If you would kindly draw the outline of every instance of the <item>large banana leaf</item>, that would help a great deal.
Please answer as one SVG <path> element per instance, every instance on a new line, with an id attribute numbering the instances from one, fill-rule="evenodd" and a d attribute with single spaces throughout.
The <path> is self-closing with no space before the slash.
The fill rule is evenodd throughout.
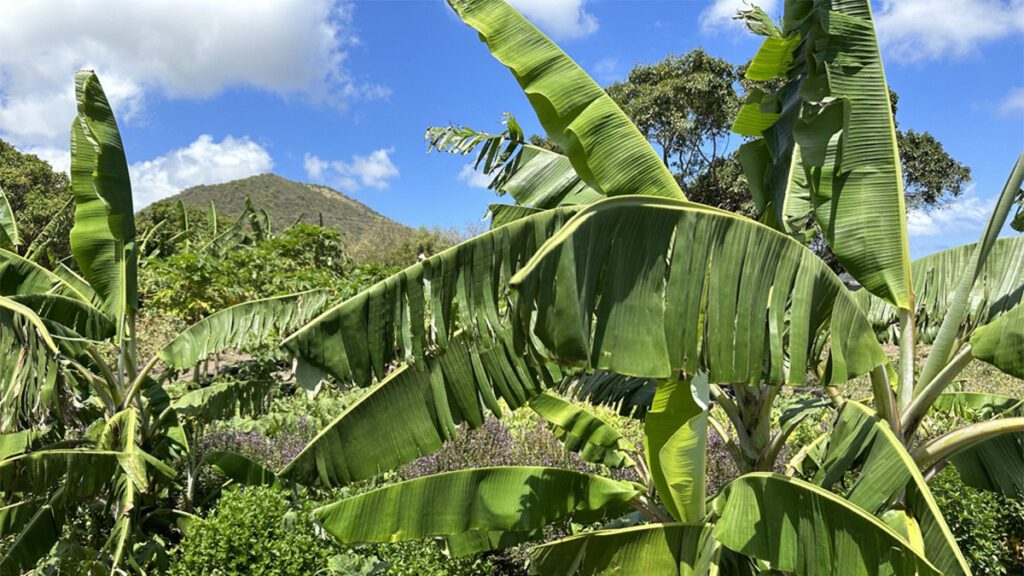
<path id="1" fill-rule="evenodd" d="M 9 298 L 0 296 L 0 431 L 6 432 L 48 420 L 48 410 L 54 406 L 58 400 L 57 392 L 61 377 L 60 368 L 55 358 L 58 348 L 42 319 L 29 308 Z"/>
<path id="2" fill-rule="evenodd" d="M 327 293 L 318 289 L 306 292 L 251 301 L 236 305 L 217 312 L 188 327 L 161 349 L 158 356 L 172 369 L 186 369 L 215 354 L 231 349 L 241 348 L 249 344 L 261 345 L 274 336 L 285 336 L 306 323 L 322 311 L 327 301 Z"/>
<path id="3" fill-rule="evenodd" d="M 961 418 L 978 419 L 988 419 L 1014 409 L 1014 412 L 1019 412 L 1022 405 L 1022 400 L 1003 395 L 973 392 L 949 392 L 939 396 L 931 407 L 931 411 Z"/>
<path id="4" fill-rule="evenodd" d="M 518 304 L 521 329 L 530 329 L 553 355 L 562 360 L 632 376 L 666 378 L 680 371 L 691 374 L 704 370 L 712 382 L 737 383 L 780 382 L 804 383 L 806 368 L 814 363 L 815 342 L 822 330 L 831 329 L 831 357 L 825 382 L 840 382 L 868 372 L 886 361 L 869 323 L 839 278 L 804 245 L 767 227 L 720 210 L 672 200 L 635 197 L 608 199 L 585 208 L 543 246 L 536 256 L 511 281 L 521 295 Z"/>
<path id="5" fill-rule="evenodd" d="M 1013 498 L 1024 498 L 1024 476 L 1021 472 L 1024 468 L 1024 433 L 1017 432 L 995 436 L 977 443 L 951 455 L 949 460 L 957 469 L 963 482 L 973 487 L 998 493 Z"/>
<path id="6" fill-rule="evenodd" d="M 451 339 L 444 354 L 426 360 L 426 366 L 404 366 L 375 386 L 324 429 L 279 473 L 283 477 L 301 484 L 319 484 L 326 487 L 340 485 L 372 477 L 441 448 L 442 444 L 457 435 L 457 425 L 464 422 L 475 428 L 483 424 L 485 407 L 496 415 L 502 414 L 497 398 L 501 398 L 514 410 L 540 394 L 538 370 L 546 370 L 541 363 L 528 363 L 514 353 L 508 337 L 501 335 L 488 347 L 468 345 L 460 332 Z"/>
<path id="7" fill-rule="evenodd" d="M 646 525 L 610 530 L 599 530 L 569 537 L 537 547 L 531 551 L 531 571 L 546 576 L 662 575 L 667 576 L 695 576 L 708 574 L 715 542 L 710 536 L 709 525 L 668 523 Z"/>
<path id="8" fill-rule="evenodd" d="M 50 428 L 46 427 L 35 429 L 31 429 L 23 430 L 6 434 L 0 434 L 0 461 L 16 455 L 24 453 L 34 448 L 40 440 L 50 433 Z"/>
<path id="9" fill-rule="evenodd" d="M 273 379 L 253 379 L 244 381 L 233 381 L 220 382 L 187 392 L 171 403 L 173 409 L 179 414 L 191 417 L 206 422 L 229 418 L 237 414 L 248 415 L 258 415 L 267 407 L 271 391 L 277 386 Z"/>
<path id="10" fill-rule="evenodd" d="M 768 562 L 773 569 L 805 576 L 860 576 L 877 574 L 898 575 L 940 575 L 940 571 L 919 554 L 894 530 L 875 517 L 844 499 L 813 484 L 772 473 L 751 473 L 740 477 L 727 485 L 713 503 L 718 519 L 713 536 L 727 548 Z"/>
<path id="11" fill-rule="evenodd" d="M 79 269 L 102 300 L 106 311 L 117 320 L 119 332 L 123 329 L 123 318 L 138 307 L 137 288 L 137 261 L 134 214 L 128 168 L 115 118 L 98 78 L 93 71 L 82 71 L 75 75 L 76 98 L 79 112 L 71 127 L 71 178 L 76 207 L 75 222 L 70 235 L 72 251 Z"/>
<path id="12" fill-rule="evenodd" d="M 706 375 L 698 374 L 690 381 L 671 380 L 659 382 L 651 408 L 645 419 L 645 454 L 656 489 L 669 513 L 679 521 L 693 523 L 702 521 L 705 516 L 705 456 L 707 441 L 709 387 Z"/>
<path id="13" fill-rule="evenodd" d="M 494 56 L 509 68 L 527 96 L 547 134 L 565 151 L 577 174 L 593 189 L 605 195 L 640 194 L 677 198 L 684 197 L 673 176 L 636 127 L 599 85 L 595 82 L 552 42 L 502 0 L 448 0 L 463 21 L 478 32 Z"/>
<path id="14" fill-rule="evenodd" d="M 114 334 L 115 326 L 108 316 L 88 302 L 76 298 L 53 294 L 30 294 L 10 297 L 12 301 L 22 304 L 33 311 L 47 324 L 53 323 L 63 327 L 69 331 L 84 338 L 95 341 L 102 341 L 108 339 Z"/>
<path id="15" fill-rule="evenodd" d="M 575 208 L 562 208 L 536 214 L 480 235 L 437 254 L 390 277 L 349 299 L 330 308 L 285 340 L 283 345 L 310 364 L 329 373 L 342 382 L 354 382 L 362 386 L 384 379 L 395 362 L 422 363 L 426 353 L 442 354 L 455 330 L 462 329 L 470 341 L 478 340 L 489 347 L 506 324 L 506 305 L 510 297 L 507 280 L 531 258 L 542 242 L 562 226 L 574 212 Z"/>
<path id="16" fill-rule="evenodd" d="M 537 467 L 498 467 L 465 470 L 424 477 L 381 488 L 315 509 L 314 514 L 326 530 L 343 543 L 374 542 L 390 542 L 434 536 L 448 536 L 477 531 L 526 531 L 538 529 L 558 520 L 569 518 L 582 522 L 593 522 L 603 517 L 611 510 L 619 510 L 629 501 L 643 492 L 642 486 L 564 469 Z"/>
<path id="17" fill-rule="evenodd" d="M 558 391 L 576 399 L 596 405 L 614 407 L 621 415 L 644 420 L 651 405 L 656 391 L 656 380 L 624 376 L 610 372 L 597 371 L 589 374 L 581 374 L 565 378 L 558 386 Z"/>
<path id="18" fill-rule="evenodd" d="M 989 323 L 1021 302 L 1024 297 L 1024 236 L 996 239 L 977 275 L 966 302 L 966 308 L 960 330 L 960 337 L 968 336 L 977 327 Z M 968 244 L 932 254 L 914 261 L 912 265 L 916 303 L 916 316 L 915 323 L 918 341 L 930 344 L 937 335 L 943 320 L 949 312 L 959 280 L 971 267 L 976 244 Z M 879 332 L 897 322 L 897 311 L 881 299 L 870 299 L 868 315 Z"/>
<path id="19" fill-rule="evenodd" d="M 62 482 L 67 486 L 67 496 L 89 497 L 98 493 L 114 476 L 117 469 L 119 452 L 103 450 L 77 449 L 49 449 L 16 456 L 0 462 L 0 493 L 9 494 L 17 492 L 38 494 L 45 493 Z"/>
<path id="20" fill-rule="evenodd" d="M 1024 304 L 1020 304 L 991 323 L 977 329 L 970 338 L 973 356 L 986 362 L 996 367 L 1002 371 L 1018 378 L 1024 378 Z"/>
<path id="21" fill-rule="evenodd" d="M 0 510 L 0 537 L 6 537 L 21 531 L 24 527 L 35 515 L 38 510 L 46 501 L 47 499 L 39 498 L 27 500 L 4 506 Z"/>
<path id="22" fill-rule="evenodd" d="M 781 34 L 768 36 L 752 67 L 751 79 L 765 80 L 784 75 L 789 82 L 777 95 L 754 93 L 746 108 L 751 119 L 740 124 L 741 133 L 763 135 L 766 150 L 745 154 L 748 177 L 773 200 L 777 219 L 790 227 L 790 222 L 798 223 L 797 231 L 805 225 L 800 212 L 810 208 L 827 241 L 841 263 L 867 290 L 900 308 L 912 307 L 910 264 L 901 169 L 887 87 L 868 0 L 847 0 L 829 3 L 793 3 L 787 7 Z"/>
<path id="23" fill-rule="evenodd" d="M 65 296 L 79 300 L 85 303 L 91 303 L 91 289 L 78 285 L 70 279 L 64 277 L 12 252 L 0 249 L 0 295 L 12 297 L 17 296 L 52 294 Z"/>
<path id="24" fill-rule="evenodd" d="M 634 446 L 609 424 L 589 411 L 574 405 L 546 391 L 530 401 L 530 407 L 553 427 L 555 433 L 568 450 L 579 453 L 583 460 L 606 465 L 610 468 L 620 468 L 634 464 L 627 452 L 635 450 Z"/>
<path id="25" fill-rule="evenodd" d="M 0 576 L 19 576 L 34 567 L 37 561 L 48 553 L 62 535 L 65 518 L 63 506 L 64 491 L 59 488 L 48 501 L 37 509 L 24 525 L 20 532 L 4 551 L 0 561 Z"/>
<path id="26" fill-rule="evenodd" d="M 588 204 L 605 197 L 580 179 L 567 156 L 534 145 L 524 144 L 517 124 L 510 115 L 506 115 L 510 128 L 500 134 L 491 134 L 462 127 L 431 128 L 427 133 L 431 148 L 466 155 L 479 148 L 474 167 L 483 166 L 484 173 L 494 176 L 488 187 L 500 195 L 511 195 L 515 201 L 515 206 L 498 204 L 490 206 L 489 211 L 492 215 L 492 227 L 499 226 L 539 210 L 544 210 L 566 205 Z"/>
<path id="27" fill-rule="evenodd" d="M 6 194 L 0 186 L 0 248 L 7 250 L 15 250 L 21 243 L 16 220 L 12 209 Z"/>
<path id="28" fill-rule="evenodd" d="M 874 411 L 856 402 L 848 401 L 843 404 L 838 421 L 831 435 L 823 464 L 813 481 L 828 489 L 861 464 L 860 470 L 847 495 L 850 503 L 881 517 L 890 504 L 906 492 L 905 505 L 919 524 L 924 543 L 923 553 L 944 575 L 971 574 L 970 569 L 926 484 L 925 480 L 913 459 L 887 425 Z"/>

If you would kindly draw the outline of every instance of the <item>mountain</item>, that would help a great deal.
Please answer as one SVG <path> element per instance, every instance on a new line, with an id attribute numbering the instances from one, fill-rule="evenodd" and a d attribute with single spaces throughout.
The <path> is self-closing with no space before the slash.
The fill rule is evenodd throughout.
<path id="1" fill-rule="evenodd" d="M 220 184 L 193 186 L 163 201 L 176 203 L 179 199 L 185 204 L 204 209 L 213 201 L 219 214 L 235 217 L 244 210 L 246 197 L 250 198 L 255 208 L 266 210 L 276 230 L 280 230 L 298 221 L 313 224 L 321 224 L 344 233 L 347 246 L 358 252 L 370 251 L 375 246 L 392 246 L 412 236 L 413 230 L 376 212 L 365 205 L 337 191 L 325 186 L 295 182 L 273 174 L 264 174 Z"/>

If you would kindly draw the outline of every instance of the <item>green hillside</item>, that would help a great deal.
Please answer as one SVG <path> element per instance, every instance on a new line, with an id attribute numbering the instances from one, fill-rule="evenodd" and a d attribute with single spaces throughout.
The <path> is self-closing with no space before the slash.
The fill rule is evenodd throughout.
<path id="1" fill-rule="evenodd" d="M 250 198 L 255 207 L 267 211 L 275 229 L 281 229 L 299 221 L 311 224 L 321 224 L 345 234 L 346 245 L 353 251 L 365 256 L 373 256 L 372 252 L 407 241 L 414 234 L 413 230 L 378 213 L 365 205 L 326 186 L 294 182 L 273 174 L 264 174 L 220 184 L 194 186 L 161 202 L 176 202 L 180 200 L 188 205 L 204 209 L 213 201 L 219 214 L 233 217 L 243 212 L 246 198 Z"/>

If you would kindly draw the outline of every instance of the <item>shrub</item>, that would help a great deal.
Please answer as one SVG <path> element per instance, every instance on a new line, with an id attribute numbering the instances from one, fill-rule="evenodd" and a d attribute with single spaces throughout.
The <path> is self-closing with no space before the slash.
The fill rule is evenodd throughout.
<path id="1" fill-rule="evenodd" d="M 243 489 L 225 491 L 214 510 L 203 520 L 196 521 L 188 529 L 173 557 L 169 573 L 173 576 L 217 575 L 223 576 L 259 574 L 268 576 L 325 573 L 331 558 L 340 552 L 329 536 L 319 533 L 311 517 L 308 504 L 301 510 L 293 510 L 283 492 L 274 489 L 251 487 Z"/>
<path id="2" fill-rule="evenodd" d="M 976 576 L 998 576 L 1024 573 L 1024 503 L 1019 499 L 1004 497 L 988 491 L 978 490 L 964 484 L 955 469 L 950 466 L 937 475 L 929 485 L 949 526 Z"/>

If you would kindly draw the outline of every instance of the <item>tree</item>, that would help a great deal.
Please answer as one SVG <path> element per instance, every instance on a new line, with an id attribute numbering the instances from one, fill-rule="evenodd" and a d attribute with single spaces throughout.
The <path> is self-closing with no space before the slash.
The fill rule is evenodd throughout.
<path id="1" fill-rule="evenodd" d="M 48 249 L 54 261 L 64 260 L 71 254 L 67 239 L 71 226 L 71 201 L 70 180 L 66 174 L 53 171 L 48 163 L 31 154 L 22 153 L 10 144 L 0 139 L 0 189 L 6 197 L 12 212 L 18 214 L 18 227 L 20 238 L 18 249 L 22 255 L 38 249 L 38 256 L 43 257 L 43 250 Z"/>
<path id="2" fill-rule="evenodd" d="M 947 462 L 970 472 L 979 487 L 1019 494 L 1024 419 L 1013 414 L 1018 400 L 945 393 L 951 380 L 976 359 L 1014 376 L 1024 374 L 1023 276 L 1015 263 L 1024 243 L 996 237 L 1024 181 L 1024 158 L 1015 167 L 980 243 L 910 264 L 894 122 L 867 2 L 828 6 L 791 1 L 781 30 L 758 9 L 744 14 L 767 39 L 746 74 L 757 82 L 782 77 L 778 91 L 753 93 L 733 121 L 733 129 L 751 139 L 739 152 L 747 179 L 765 217 L 759 222 L 690 201 L 657 152 L 607 94 L 550 41 L 500 0 L 451 0 L 451 4 L 528 93 L 543 127 L 564 155 L 525 142 L 511 120 L 505 134 L 485 135 L 455 127 L 428 131 L 432 147 L 470 153 L 495 177 L 493 187 L 516 203 L 492 206 L 492 230 L 432 257 L 325 312 L 284 342 L 289 350 L 340 380 L 371 387 L 361 401 L 328 426 L 279 476 L 293 482 L 338 486 L 365 479 L 440 447 L 464 423 L 477 427 L 484 411 L 533 405 L 561 431 L 567 443 L 595 456 L 624 448 L 583 413 L 548 410 L 541 392 L 566 375 L 603 380 L 608 402 L 625 401 L 623 391 L 639 378 L 656 389 L 645 414 L 645 453 L 635 461 L 648 472 L 639 486 L 546 469 L 479 469 L 408 481 L 335 502 L 315 512 L 327 530 L 344 542 L 377 542 L 443 535 L 452 550 L 481 550 L 536 538 L 543 525 L 570 517 L 603 526 L 537 548 L 533 567 L 539 574 L 706 573 L 713 567 L 739 574 L 771 570 L 801 574 L 958 574 L 971 572 L 928 489 L 927 478 Z M 704 493 L 704 448 L 710 428 L 727 439 L 742 475 L 709 500 Z M 795 422 L 817 408 L 835 411 L 834 426 L 789 462 L 789 475 L 772 474 Z M 927 415 L 967 404 L 987 410 L 994 418 L 918 443 L 917 430 Z M 782 385 L 815 385 L 828 403 L 812 398 L 777 424 L 770 415 Z M 863 290 L 853 293 L 805 244 L 815 228 Z M 870 406 L 844 397 L 838 385 L 857 377 L 869 377 L 874 395 Z M 885 355 L 877 333 L 898 335 L 901 355 L 895 364 Z M 915 366 L 914 342 L 933 343 L 921 372 Z M 629 529 L 622 515 L 626 503 L 645 519 Z"/>

